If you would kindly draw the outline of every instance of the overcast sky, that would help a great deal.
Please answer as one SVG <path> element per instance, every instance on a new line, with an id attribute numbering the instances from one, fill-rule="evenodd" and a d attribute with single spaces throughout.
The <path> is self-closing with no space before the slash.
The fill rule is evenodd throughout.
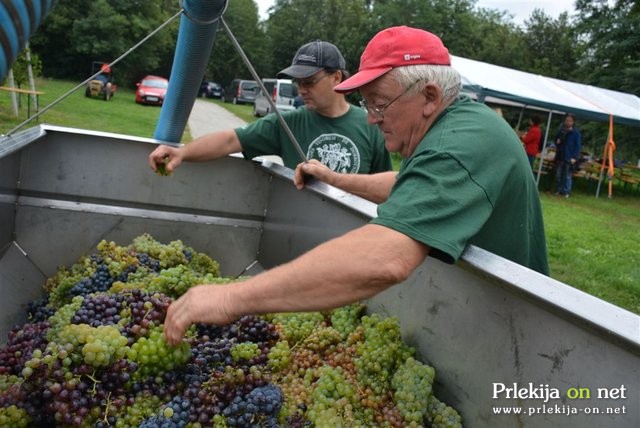
<path id="1" fill-rule="evenodd" d="M 534 9 L 542 9 L 546 15 L 550 15 L 554 19 L 558 17 L 561 13 L 567 11 L 571 16 L 574 12 L 574 0 L 539 0 L 535 1 L 527 0 L 499 0 L 495 1 L 485 0 L 479 0 L 476 5 L 478 7 L 494 9 L 501 11 L 506 11 L 515 17 L 513 19 L 516 24 L 523 24 L 525 20 L 529 18 Z"/>
<path id="2" fill-rule="evenodd" d="M 486 0 L 479 0 L 476 4 L 477 7 L 496 9 L 502 11 L 506 11 L 514 16 L 514 22 L 517 24 L 523 24 L 525 19 L 529 18 L 532 12 L 536 8 L 543 9 L 544 13 L 556 19 L 563 11 L 568 11 L 570 15 L 574 13 L 574 0 L 539 0 L 535 1 L 527 0 L 498 0 L 494 1 Z M 268 8 L 274 4 L 274 0 L 255 0 L 258 6 L 261 18 L 266 18 Z"/>

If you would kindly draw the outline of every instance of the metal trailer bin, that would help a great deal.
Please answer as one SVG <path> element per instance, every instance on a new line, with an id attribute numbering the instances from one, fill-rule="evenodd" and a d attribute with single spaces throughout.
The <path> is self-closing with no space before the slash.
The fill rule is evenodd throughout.
<path id="1" fill-rule="evenodd" d="M 44 282 L 59 266 L 72 264 L 82 255 L 92 252 L 102 238 L 124 244 L 146 231 L 162 242 L 178 239 L 220 261 L 224 276 L 245 272 L 252 274 L 287 261 L 322 242 L 366 223 L 376 212 L 376 205 L 321 183 L 312 183 L 300 192 L 292 184 L 292 171 L 277 164 L 252 162 L 232 156 L 212 163 L 187 163 L 169 177 L 159 177 L 147 167 L 147 157 L 157 143 L 150 139 L 42 125 L 0 139 L 0 337 L 3 342 L 10 327 L 25 321 L 23 304 L 41 295 Z M 428 258 L 408 280 L 367 301 L 369 311 L 400 318 L 405 341 L 417 348 L 419 359 L 436 367 L 436 395 L 460 411 L 466 427 L 640 427 L 640 317 L 573 288 L 474 247 L 468 247 L 459 263 L 451 266 Z"/>

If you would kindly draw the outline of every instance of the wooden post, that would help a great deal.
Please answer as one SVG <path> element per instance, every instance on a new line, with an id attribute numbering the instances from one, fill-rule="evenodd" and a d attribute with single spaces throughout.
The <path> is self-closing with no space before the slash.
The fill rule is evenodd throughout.
<path id="1" fill-rule="evenodd" d="M 32 65 L 31 60 L 30 49 L 28 41 L 25 48 L 25 53 L 27 64 L 27 70 L 30 89 L 33 93 L 29 94 L 31 101 L 31 105 L 33 105 L 36 112 L 38 111 L 38 97 L 36 93 L 35 81 L 34 78 Z"/>
<path id="2" fill-rule="evenodd" d="M 19 116 L 19 111 L 18 106 L 17 95 L 14 91 L 10 91 L 10 95 L 12 108 L 14 116 L 17 117 Z M 15 89 L 15 84 L 12 67 L 8 72 L 8 83 L 10 88 Z"/>

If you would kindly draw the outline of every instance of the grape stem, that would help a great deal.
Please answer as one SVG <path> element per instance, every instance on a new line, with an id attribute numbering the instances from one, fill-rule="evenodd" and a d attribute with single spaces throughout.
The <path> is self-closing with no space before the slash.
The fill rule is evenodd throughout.
<path id="1" fill-rule="evenodd" d="M 105 411 L 103 421 L 108 425 L 109 425 L 108 418 L 109 412 L 109 408 L 111 404 L 111 399 L 110 401 L 111 393 L 112 392 L 109 392 L 106 398 Z"/>
<path id="2" fill-rule="evenodd" d="M 102 382 L 94 377 L 96 372 L 95 369 L 91 375 L 87 374 L 84 375 L 89 378 L 92 382 L 93 380 L 92 395 L 96 396 L 94 395 L 97 393 L 96 388 L 97 384 Z"/>

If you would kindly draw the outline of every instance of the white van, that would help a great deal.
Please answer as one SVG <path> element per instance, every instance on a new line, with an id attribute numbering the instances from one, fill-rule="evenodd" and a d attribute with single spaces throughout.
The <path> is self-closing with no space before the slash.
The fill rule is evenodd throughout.
<path id="1" fill-rule="evenodd" d="M 297 95 L 297 89 L 291 79 L 266 78 L 262 80 L 265 87 L 269 93 L 273 102 L 278 110 L 283 111 L 294 110 L 294 100 Z M 254 116 L 259 117 L 264 116 L 272 112 L 272 108 L 267 98 L 261 89 L 259 88 L 254 104 L 253 112 Z"/>

